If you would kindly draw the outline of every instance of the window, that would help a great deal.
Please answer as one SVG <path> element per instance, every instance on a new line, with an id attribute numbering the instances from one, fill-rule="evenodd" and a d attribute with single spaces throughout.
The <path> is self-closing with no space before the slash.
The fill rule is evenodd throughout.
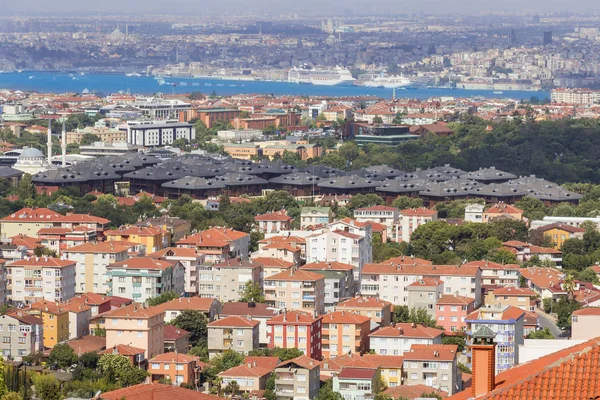
<path id="1" fill-rule="evenodd" d="M 139 331 L 141 332 L 137 332 L 137 337 L 139 338 L 143 338 L 143 332 Z"/>
<path id="2" fill-rule="evenodd" d="M 156 363 L 152 363 L 152 369 L 156 370 L 159 369 L 160 369 L 160 364 Z"/>
<path id="3" fill-rule="evenodd" d="M 21 344 L 25 344 L 26 342 L 26 337 L 19 337 L 18 339 L 18 343 Z"/>
<path id="4" fill-rule="evenodd" d="M 237 340 L 237 345 L 238 347 L 242 347 L 244 344 L 244 340 Z"/>
<path id="5" fill-rule="evenodd" d="M 448 374 L 442 374 L 442 381 L 447 381 L 448 379 Z"/>
<path id="6" fill-rule="evenodd" d="M 298 343 L 301 344 L 305 344 L 306 342 L 306 337 L 299 337 L 298 339 Z"/>
<path id="7" fill-rule="evenodd" d="M 440 311 L 444 311 L 444 306 L 442 305 L 443 306 L 438 306 L 438 310 Z"/>
<path id="8" fill-rule="evenodd" d="M 164 370 L 169 370 L 170 369 L 170 365 L 168 364 L 164 364 Z"/>
<path id="9" fill-rule="evenodd" d="M 137 325 L 139 326 L 143 326 L 144 321 L 142 319 L 138 319 L 137 321 Z"/>
<path id="10" fill-rule="evenodd" d="M 236 330 L 237 336 L 243 336 L 244 332 L 244 329 L 238 329 Z"/>
<path id="11" fill-rule="evenodd" d="M 294 343 L 295 341 L 295 337 L 293 336 L 287 336 L 287 341 L 289 346 L 290 343 Z"/>
<path id="12" fill-rule="evenodd" d="M 306 326 L 299 326 L 298 328 L 298 332 L 302 332 L 302 333 L 306 332 Z"/>
<path id="13" fill-rule="evenodd" d="M 119 330 L 118 332 L 117 330 L 117 336 L 121 336 L 123 332 L 124 331 Z"/>
<path id="14" fill-rule="evenodd" d="M 397 376 L 397 372 L 396 370 L 392 370 L 389 372 L 389 376 L 391 377 L 395 377 Z"/>
<path id="15" fill-rule="evenodd" d="M 418 374 L 416 373 L 411 373 L 411 379 L 413 380 L 417 380 L 418 378 Z"/>
<path id="16" fill-rule="evenodd" d="M 441 364 L 440 362 L 440 367 L 441 369 L 445 369 L 446 370 L 450 368 L 450 363 L 446 362 L 442 362 Z"/>
<path id="17" fill-rule="evenodd" d="M 113 318 L 112 321 L 112 325 L 117 325 L 118 323 L 118 319 Z"/>
<path id="18" fill-rule="evenodd" d="M 176 370 L 180 371 L 184 370 L 184 365 L 182 364 L 176 364 Z"/>
<path id="19" fill-rule="evenodd" d="M 439 316 L 438 319 L 440 321 L 444 321 L 444 316 Z"/>

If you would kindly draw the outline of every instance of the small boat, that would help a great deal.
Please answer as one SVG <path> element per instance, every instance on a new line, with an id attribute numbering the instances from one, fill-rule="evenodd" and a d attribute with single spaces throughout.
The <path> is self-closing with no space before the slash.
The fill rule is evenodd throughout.
<path id="1" fill-rule="evenodd" d="M 493 91 L 493 94 L 502 94 L 505 92 L 501 91 Z"/>
<path id="2" fill-rule="evenodd" d="M 36 78 L 32 75 L 33 76 L 29 76 L 29 79 L 33 79 Z"/>

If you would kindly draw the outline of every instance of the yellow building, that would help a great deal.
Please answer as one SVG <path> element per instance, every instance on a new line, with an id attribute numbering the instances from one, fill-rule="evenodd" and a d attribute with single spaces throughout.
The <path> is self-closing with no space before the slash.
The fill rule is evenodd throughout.
<path id="1" fill-rule="evenodd" d="M 2 239 L 7 239 L 15 236 L 22 235 L 33 237 L 37 237 L 38 231 L 43 228 L 52 228 L 55 221 L 63 217 L 62 215 L 46 208 L 24 208 L 11 214 L 0 220 L 0 231 Z"/>
<path id="2" fill-rule="evenodd" d="M 403 356 L 386 355 L 366 354 L 362 356 L 366 362 L 370 364 L 375 368 L 380 367 L 380 372 L 381 382 L 385 384 L 388 387 L 394 387 L 402 385 L 402 378 Z"/>
<path id="3" fill-rule="evenodd" d="M 29 313 L 42 319 L 43 323 L 43 344 L 45 348 L 52 348 L 59 343 L 69 339 L 69 311 L 53 302 L 49 302 L 44 300 L 32 304 Z"/>
<path id="4" fill-rule="evenodd" d="M 552 244 L 552 248 L 558 249 L 562 248 L 565 241 L 569 239 L 576 238 L 582 239 L 584 234 L 586 230 L 582 228 L 564 224 L 555 223 L 538 228 L 543 234 L 545 238 L 549 240 Z"/>
<path id="5" fill-rule="evenodd" d="M 148 252 L 154 252 L 162 249 L 168 247 L 169 238 L 170 236 L 168 232 L 156 227 L 147 227 L 127 226 L 115 230 L 105 231 L 106 241 L 125 241 L 145 245 Z"/>

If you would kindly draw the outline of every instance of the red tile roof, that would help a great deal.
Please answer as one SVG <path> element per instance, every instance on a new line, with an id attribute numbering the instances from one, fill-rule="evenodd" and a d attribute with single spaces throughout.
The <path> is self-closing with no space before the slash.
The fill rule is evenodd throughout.
<path id="1" fill-rule="evenodd" d="M 277 366 L 277 368 L 281 368 L 286 366 L 289 364 L 295 364 L 301 367 L 306 369 L 311 370 L 315 368 L 319 365 L 319 361 L 313 359 L 307 356 L 303 355 L 293 359 L 283 362 Z"/>
<path id="2" fill-rule="evenodd" d="M 90 352 L 100 352 L 106 348 L 106 337 L 87 335 L 80 338 L 70 340 L 66 342 L 73 350 L 78 356 Z"/>
<path id="3" fill-rule="evenodd" d="M 537 229 L 540 231 L 545 232 L 552 229 L 556 229 L 563 230 L 570 233 L 584 233 L 587 231 L 583 228 L 577 227 L 566 224 L 556 223 L 551 223 L 553 224 L 546 225 L 539 228 Z"/>
<path id="4" fill-rule="evenodd" d="M 324 275 L 304 270 L 292 269 L 293 270 L 281 272 L 264 279 L 266 281 L 304 281 L 302 282 L 311 281 L 317 281 L 325 279 Z"/>
<path id="5" fill-rule="evenodd" d="M 475 277 L 480 270 L 479 267 L 463 265 L 462 266 L 450 265 L 405 265 L 395 264 L 397 265 L 381 263 L 382 264 L 366 264 L 363 269 L 363 275 L 368 274 L 401 275 L 414 275 L 427 277 L 450 276 L 466 276 Z"/>
<path id="6" fill-rule="evenodd" d="M 63 260 L 59 258 L 47 257 L 29 257 L 25 259 L 12 262 L 7 266 L 14 266 L 21 267 L 32 266 L 48 268 L 63 268 L 76 265 L 76 261 L 67 260 Z"/>
<path id="7" fill-rule="evenodd" d="M 438 299 L 437 304 L 444 305 L 468 305 L 472 303 L 474 303 L 475 299 L 461 296 L 445 295 L 443 295 Z"/>
<path id="8" fill-rule="evenodd" d="M 378 370 L 374 368 L 355 368 L 347 367 L 342 369 L 338 376 L 341 379 L 358 379 L 360 380 L 373 379 Z"/>
<path id="9" fill-rule="evenodd" d="M 227 302 L 222 305 L 220 315 L 223 316 L 237 315 L 240 316 L 250 316 L 258 318 L 270 318 L 276 315 L 278 311 L 274 308 L 270 307 L 264 303 L 257 303 L 237 302 Z"/>
<path id="10" fill-rule="evenodd" d="M 229 316 L 212 322 L 206 325 L 211 328 L 218 327 L 241 327 L 239 328 L 248 327 L 253 327 L 257 326 L 260 322 L 256 320 L 251 320 L 243 317 L 237 316 Z"/>
<path id="11" fill-rule="evenodd" d="M 110 220 L 103 218 L 86 214 L 68 214 L 59 218 L 58 217 L 58 222 L 71 223 L 95 223 L 104 225 L 110 223 Z"/>
<path id="12" fill-rule="evenodd" d="M 396 324 L 380 328 L 369 335 L 371 337 L 402 337 L 425 338 L 435 338 L 441 336 L 444 332 L 443 330 L 427 327 L 423 325 L 407 323 L 398 323 Z"/>
<path id="13" fill-rule="evenodd" d="M 381 309 L 391 305 L 393 303 L 373 297 L 364 297 L 360 296 L 358 297 L 351 298 L 336 305 L 336 311 L 341 311 L 341 309 L 348 308 L 356 309 L 357 308 L 374 308 Z"/>
<path id="14" fill-rule="evenodd" d="M 101 394 L 97 399 L 112 400 L 119 400 L 123 399 L 132 400 L 171 400 L 175 399 L 180 400 L 222 400 L 222 398 L 217 396 L 206 394 L 192 390 L 170 385 L 166 385 L 155 383 L 149 383 L 147 384 L 141 384 Z"/>
<path id="15" fill-rule="evenodd" d="M 246 356 L 243 362 L 246 364 L 250 363 L 265 368 L 272 370 L 282 361 L 278 357 L 262 356 Z"/>
<path id="16" fill-rule="evenodd" d="M 260 215 L 255 216 L 254 219 L 256 221 L 288 221 L 292 219 L 291 217 L 287 215 L 285 211 L 280 211 L 278 212 L 268 213 Z"/>
<path id="17" fill-rule="evenodd" d="M 24 208 L 11 214 L 2 219 L 1 221 L 6 222 L 22 222 L 26 223 L 41 222 L 53 222 L 58 220 L 64 216 L 56 212 L 46 208 Z"/>
<path id="18" fill-rule="evenodd" d="M 294 266 L 295 264 L 291 262 L 279 259 L 268 257 L 256 257 L 251 259 L 253 263 L 262 265 L 264 267 L 273 267 L 285 269 L 288 269 Z"/>
<path id="19" fill-rule="evenodd" d="M 106 267 L 108 269 L 114 268 L 135 269 L 146 269 L 163 270 L 174 267 L 178 262 L 176 261 L 156 259 L 148 257 L 136 257 L 118 262 L 111 264 Z"/>
<path id="20" fill-rule="evenodd" d="M 400 398 L 404 399 L 411 400 L 422 398 L 423 394 L 435 393 L 439 395 L 443 398 L 445 398 L 449 395 L 446 392 L 432 388 L 432 387 L 424 385 L 402 385 L 400 386 L 392 387 L 385 390 L 383 393 L 394 398 Z"/>
<path id="21" fill-rule="evenodd" d="M 354 265 L 343 263 L 332 261 L 334 262 L 315 262 L 306 264 L 299 268 L 302 270 L 324 270 L 345 271 L 351 271 L 354 269 Z"/>
<path id="22" fill-rule="evenodd" d="M 394 211 L 398 212 L 400 210 L 398 209 L 399 208 L 382 205 L 376 205 L 374 206 L 361 208 L 354 210 L 357 211 Z"/>
<path id="23" fill-rule="evenodd" d="M 417 208 L 415 209 L 405 209 L 400 211 L 400 214 L 404 216 L 423 216 L 428 217 L 432 216 L 437 215 L 437 211 L 425 208 Z"/>
<path id="24" fill-rule="evenodd" d="M 587 307 L 579 309 L 573 312 L 572 315 L 579 316 L 600 316 L 600 307 Z"/>
<path id="25" fill-rule="evenodd" d="M 308 325 L 313 323 L 321 317 L 315 318 L 311 313 L 299 311 L 295 311 L 287 311 L 275 316 L 267 321 L 267 325 Z"/>
<path id="26" fill-rule="evenodd" d="M 192 248 L 174 247 L 169 247 L 146 255 L 147 257 L 154 258 L 176 257 L 177 258 L 197 258 L 201 256 L 195 251 L 197 250 Z"/>
<path id="27" fill-rule="evenodd" d="M 425 277 L 418 280 L 414 282 L 407 286 L 418 287 L 436 287 L 443 284 L 443 281 L 440 280 L 436 278 L 429 278 Z"/>
<path id="28" fill-rule="evenodd" d="M 519 209 L 518 208 L 508 204 L 503 203 L 499 203 L 499 204 L 494 205 L 485 211 L 484 213 L 491 214 L 523 214 L 523 210 Z"/>
<path id="29" fill-rule="evenodd" d="M 494 296 L 510 296 L 508 297 L 514 296 L 525 297 L 523 296 L 531 297 L 535 297 L 538 295 L 534 291 L 528 288 L 508 287 L 501 287 L 493 290 Z"/>
<path id="30" fill-rule="evenodd" d="M 128 227 L 119 228 L 119 229 L 105 231 L 105 235 L 108 236 L 134 235 L 141 236 L 155 236 L 164 233 L 161 229 L 153 227 L 126 226 Z"/>
<path id="31" fill-rule="evenodd" d="M 403 360 L 404 360 L 403 356 L 386 355 L 368 354 L 364 354 L 362 357 L 363 359 L 374 367 L 389 368 L 394 368 L 401 369 L 403 364 Z"/>
<path id="32" fill-rule="evenodd" d="M 371 319 L 370 317 L 355 314 L 351 312 L 341 311 L 334 311 L 323 316 L 322 324 L 351 324 L 360 325 L 364 323 L 368 323 Z"/>
<path id="33" fill-rule="evenodd" d="M 215 303 L 219 301 L 214 298 L 188 297 L 182 297 L 166 302 L 152 308 L 157 310 L 164 311 L 168 311 L 175 310 L 179 311 L 188 310 L 198 310 L 204 312 L 208 312 Z"/>
<path id="34" fill-rule="evenodd" d="M 540 288 L 548 288 L 562 282 L 564 275 L 564 273 L 558 270 L 550 268 L 534 267 L 529 268 L 522 268 L 519 273 L 526 279 L 532 282 L 536 286 Z"/>
<path id="35" fill-rule="evenodd" d="M 134 303 L 113 310 L 107 311 L 104 315 L 105 318 L 147 318 L 151 318 L 160 314 L 164 314 L 163 310 L 159 310 L 154 307 L 146 307 L 141 304 Z"/>
<path id="36" fill-rule="evenodd" d="M 125 356 L 135 356 L 139 354 L 144 354 L 146 350 L 127 345 L 120 344 L 100 352 L 100 354 L 117 354 Z"/>
<path id="37" fill-rule="evenodd" d="M 125 245 L 121 242 L 107 241 L 108 242 L 87 243 L 72 247 L 71 247 L 63 251 L 66 253 L 104 253 L 113 254 L 123 252 L 129 250 L 130 246 Z"/>
<path id="38" fill-rule="evenodd" d="M 169 353 L 164 353 L 156 356 L 149 360 L 150 363 L 155 362 L 160 363 L 158 362 L 165 363 L 190 363 L 199 360 L 198 357 L 179 353 L 171 352 Z"/>
<path id="39" fill-rule="evenodd" d="M 164 328 L 164 340 L 167 340 L 172 341 L 180 339 L 190 334 L 191 333 L 183 329 L 170 325 L 165 325 Z"/>
<path id="40" fill-rule="evenodd" d="M 453 361 L 457 356 L 458 345 L 430 344 L 413 344 L 409 352 L 405 352 L 403 356 L 405 360 L 413 361 L 422 360 L 430 360 Z"/>
<path id="41" fill-rule="evenodd" d="M 262 377 L 266 375 L 272 373 L 273 369 L 261 366 L 255 365 L 251 363 L 245 363 L 231 368 L 218 374 L 219 376 L 234 377 Z"/>

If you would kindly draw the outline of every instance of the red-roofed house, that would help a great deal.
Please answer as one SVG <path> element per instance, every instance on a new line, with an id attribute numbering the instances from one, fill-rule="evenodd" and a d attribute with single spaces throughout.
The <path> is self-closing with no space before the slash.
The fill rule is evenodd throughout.
<path id="1" fill-rule="evenodd" d="M 153 252 L 157 251 L 168 246 L 168 242 L 170 237 L 169 233 L 159 228 L 153 227 L 126 226 L 118 229 L 105 231 L 106 241 L 127 241 L 144 245 L 148 251 Z"/>
<path id="2" fill-rule="evenodd" d="M 404 354 L 404 368 L 405 384 L 412 385 L 423 385 L 452 394 L 462 390 L 462 382 L 461 375 L 457 367 L 457 345 L 445 345 L 441 344 L 429 345 L 416 344 L 411 346 L 410 351 Z"/>
<path id="3" fill-rule="evenodd" d="M 263 233 L 278 233 L 278 232 L 290 230 L 290 227 L 292 219 L 286 212 L 285 209 L 281 211 L 258 215 L 254 217 L 255 225 L 255 231 Z"/>
<path id="4" fill-rule="evenodd" d="M 391 315 L 392 305 L 390 302 L 373 297 L 368 297 L 358 296 L 346 300 L 336 305 L 335 310 L 338 311 L 346 311 L 371 318 L 371 322 L 378 324 L 382 327 L 387 326 L 391 323 Z"/>
<path id="5" fill-rule="evenodd" d="M 320 372 L 319 361 L 310 358 L 304 355 L 299 357 L 283 362 L 275 368 L 276 379 L 275 384 L 275 392 L 283 399 L 315 399 L 320 387 Z"/>
<path id="6" fill-rule="evenodd" d="M 572 313 L 571 340 L 588 340 L 597 336 L 597 328 L 600 321 L 600 307 L 586 307 L 575 311 Z"/>
<path id="7" fill-rule="evenodd" d="M 521 309 L 525 311 L 535 311 L 536 301 L 538 294 L 531 289 L 527 288 L 511 287 L 501 287 L 489 290 L 485 300 L 485 304 L 496 304 L 500 303 L 506 305 L 510 305 Z"/>
<path id="8" fill-rule="evenodd" d="M 322 352 L 321 345 L 321 336 L 322 328 L 321 323 L 322 317 L 314 317 L 312 313 L 297 311 L 285 311 L 267 321 L 267 335 L 269 348 L 297 348 L 306 355 L 314 359 L 321 359 Z"/>
<path id="9" fill-rule="evenodd" d="M 362 368 L 344 367 L 339 374 L 334 375 L 332 384 L 334 392 L 338 393 L 345 399 L 359 399 L 372 398 L 379 392 L 382 385 L 379 368 Z"/>
<path id="10" fill-rule="evenodd" d="M 264 279 L 264 284 L 265 303 L 270 306 L 290 310 L 301 310 L 322 315 L 325 310 L 324 296 L 325 284 L 325 276 L 314 272 L 292 268 L 288 271 L 277 274 Z"/>
<path id="11" fill-rule="evenodd" d="M 442 335 L 444 331 L 417 324 L 405 323 L 398 323 L 385 327 L 381 328 L 368 335 L 370 342 L 370 349 L 380 355 L 397 355 L 401 356 L 406 352 L 408 352 L 413 344 L 441 344 Z"/>
<path id="12" fill-rule="evenodd" d="M 168 381 L 175 385 L 187 384 L 195 388 L 199 383 L 200 373 L 204 364 L 200 361 L 198 357 L 185 354 L 181 354 L 176 352 L 171 352 L 158 355 L 149 360 L 148 365 L 148 372 L 150 375 L 151 382 Z"/>
<path id="13" fill-rule="evenodd" d="M 184 237 L 176 243 L 177 247 L 195 247 L 201 250 L 208 248 L 214 249 L 219 248 L 223 248 L 224 243 L 228 247 L 229 257 L 239 257 L 243 259 L 247 259 L 249 254 L 248 248 L 250 243 L 250 236 L 246 233 L 234 230 L 230 228 L 214 227 L 198 233 Z"/>
<path id="14" fill-rule="evenodd" d="M 562 284 L 565 274 L 559 270 L 551 268 L 533 267 L 520 269 L 521 276 L 525 279 L 527 286 L 537 293 L 542 299 L 555 297 L 553 287 Z"/>
<path id="15" fill-rule="evenodd" d="M 54 226 L 54 221 L 64 217 L 60 214 L 47 208 L 24 208 L 11 214 L 0 220 L 0 237 L 4 240 L 11 237 L 21 235 L 36 237 L 39 230 L 43 228 L 50 228 Z"/>
<path id="16" fill-rule="evenodd" d="M 423 394 L 429 394 L 434 393 L 444 399 L 448 396 L 448 393 L 441 391 L 433 389 L 429 386 L 423 385 L 422 384 L 416 385 L 410 385 L 406 385 L 391 387 L 383 391 L 384 394 L 390 396 L 395 399 L 400 398 L 408 400 L 414 400 L 423 398 Z"/>
<path id="17" fill-rule="evenodd" d="M 190 345 L 189 340 L 191 333 L 183 329 L 170 325 L 165 325 L 164 330 L 164 352 L 167 353 L 172 352 L 176 352 L 185 354 L 190 349 Z"/>
<path id="18" fill-rule="evenodd" d="M 147 255 L 147 256 L 153 258 L 159 258 L 164 260 L 179 261 L 185 269 L 185 292 L 189 295 L 194 295 L 198 293 L 198 267 L 204 262 L 205 256 L 197 252 L 196 249 L 189 248 L 169 247 Z"/>
<path id="19" fill-rule="evenodd" d="M 170 400 L 174 399 L 181 400 L 222 400 L 222 398 L 214 395 L 206 394 L 192 390 L 183 388 L 176 386 L 153 383 L 141 384 L 128 387 L 101 394 L 96 400 L 120 400 L 124 399 L 131 400 Z"/>
<path id="20" fill-rule="evenodd" d="M 359 222 L 374 222 L 385 225 L 388 232 L 393 232 L 395 226 L 399 220 L 400 212 L 398 208 L 382 205 L 378 205 L 374 206 L 362 208 L 354 210 L 354 218 Z"/>
<path id="21" fill-rule="evenodd" d="M 208 346 L 209 356 L 212 357 L 227 350 L 234 350 L 240 353 L 247 354 L 253 350 L 258 349 L 259 345 L 259 321 L 238 316 L 230 316 L 212 322 L 207 325 L 208 331 Z"/>
<path id="22" fill-rule="evenodd" d="M 517 220 L 523 220 L 523 211 L 514 206 L 508 204 L 502 203 L 498 203 L 484 211 L 483 216 L 482 222 L 486 223 L 498 218 L 507 218 Z"/>
<path id="23" fill-rule="evenodd" d="M 165 323 L 169 323 L 178 316 L 185 310 L 196 310 L 205 314 L 209 321 L 213 321 L 217 316 L 221 309 L 221 303 L 215 298 L 187 297 L 181 297 L 176 299 L 166 302 L 154 307 L 165 312 Z"/>
<path id="24" fill-rule="evenodd" d="M 249 360 L 240 365 L 231 368 L 218 374 L 222 379 L 221 388 L 225 389 L 230 383 L 234 381 L 238 384 L 240 392 L 249 393 L 264 390 L 268 379 L 274 368 L 269 368 L 259 364 L 255 361 Z"/>
<path id="25" fill-rule="evenodd" d="M 400 220 L 397 226 L 396 232 L 393 235 L 398 242 L 404 241 L 408 243 L 413 232 L 420 226 L 428 222 L 434 221 L 438 219 L 438 215 L 437 211 L 425 208 L 418 208 L 414 209 L 405 209 L 400 211 Z"/>

